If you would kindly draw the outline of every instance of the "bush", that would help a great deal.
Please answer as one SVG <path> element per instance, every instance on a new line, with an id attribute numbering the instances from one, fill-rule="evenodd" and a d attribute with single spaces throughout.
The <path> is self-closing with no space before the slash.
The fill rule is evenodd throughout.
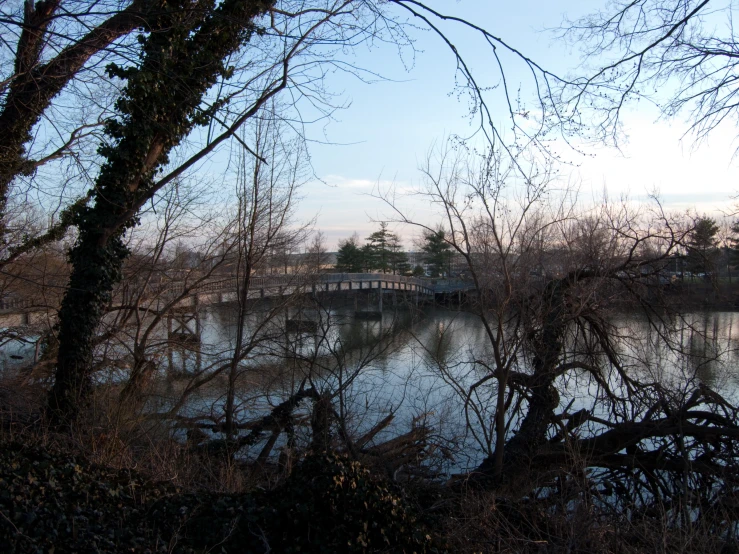
<path id="1" fill-rule="evenodd" d="M 252 548 L 260 547 L 266 550 L 267 545 L 273 552 L 296 553 L 333 553 L 338 552 L 357 553 L 378 552 L 419 553 L 438 552 L 430 535 L 415 514 L 409 502 L 389 485 L 375 478 L 359 463 L 337 455 L 325 454 L 309 456 L 284 484 L 267 495 L 257 512 L 245 522 L 248 527 L 245 534 L 252 537 Z"/>

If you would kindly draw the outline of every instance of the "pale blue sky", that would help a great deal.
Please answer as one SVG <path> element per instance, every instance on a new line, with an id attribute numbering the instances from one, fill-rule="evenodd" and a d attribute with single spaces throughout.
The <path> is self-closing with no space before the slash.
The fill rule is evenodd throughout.
<path id="1" fill-rule="evenodd" d="M 451 134 L 465 135 L 471 131 L 467 102 L 454 94 L 455 64 L 449 49 L 432 33 L 415 32 L 417 52 L 413 69 L 406 72 L 395 47 L 386 45 L 358 51 L 352 59 L 359 66 L 382 74 L 393 81 L 364 84 L 345 74 L 330 75 L 328 85 L 352 105 L 336 114 L 336 121 L 308 128 L 310 137 L 335 143 L 330 145 L 313 144 L 311 151 L 314 170 L 327 184 L 313 182 L 305 187 L 299 215 L 305 220 L 317 215 L 316 228 L 325 232 L 330 248 L 355 231 L 365 237 L 375 226 L 371 219 L 385 219 L 388 212 L 380 202 L 366 196 L 377 182 L 387 184 L 392 181 L 402 188 L 417 187 L 421 181 L 418 166 L 431 147 Z M 660 190 L 668 208 L 683 210 L 692 208 L 709 213 L 729 206 L 731 196 L 739 192 L 738 172 L 732 156 L 736 147 L 734 129 L 720 129 L 703 145 L 696 149 L 690 139 L 680 140 L 685 128 L 683 121 L 659 121 L 656 111 L 643 110 L 627 112 L 625 132 L 630 136 L 622 153 L 605 148 L 586 147 L 594 157 L 580 157 L 573 151 L 564 151 L 572 166 L 562 167 L 559 178 L 579 184 L 584 198 L 606 189 L 616 195 L 626 192 L 638 199 L 648 191 Z M 466 17 L 507 41 L 544 67 L 564 74 L 578 64 L 578 56 L 543 29 L 557 27 L 565 13 L 572 19 L 598 7 L 602 2 L 523 0 L 514 3 L 477 0 L 433 3 L 448 13 Z M 476 38 L 447 26 L 450 37 L 468 61 L 483 87 L 496 85 L 489 50 L 482 47 Z M 510 91 L 521 87 L 521 99 L 533 108 L 531 83 L 524 67 L 510 58 L 504 58 Z M 503 119 L 505 112 L 500 98 L 491 93 L 491 108 Z M 415 206 L 424 217 L 431 217 L 424 206 Z M 396 228 L 407 239 L 413 232 Z"/>

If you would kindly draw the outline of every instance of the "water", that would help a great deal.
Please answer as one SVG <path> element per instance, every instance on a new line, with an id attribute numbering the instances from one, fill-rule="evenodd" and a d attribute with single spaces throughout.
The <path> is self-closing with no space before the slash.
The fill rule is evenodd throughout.
<path id="1" fill-rule="evenodd" d="M 415 424 L 424 423 L 434 428 L 434 439 L 454 454 L 454 460 L 445 460 L 448 472 L 475 467 L 494 447 L 492 424 L 497 391 L 495 379 L 484 382 L 469 396 L 469 387 L 488 375 L 492 357 L 490 341 L 477 315 L 440 307 L 386 307 L 381 320 L 356 319 L 355 310 L 369 307 L 350 301 L 321 309 L 291 307 L 289 318 L 318 322 L 314 332 L 285 333 L 286 310 L 265 302 L 245 317 L 245 350 L 237 365 L 235 416 L 242 423 L 260 418 L 303 386 L 334 394 L 334 407 L 341 414 L 351 435 L 359 437 L 388 415 L 394 414 L 394 423 L 376 437 L 377 442 L 409 430 Z M 699 383 L 705 384 L 732 402 L 739 402 L 739 312 L 696 312 L 662 323 L 648 321 L 644 316 L 632 313 L 613 314 L 609 320 L 613 326 L 614 344 L 626 374 L 641 381 L 660 383 L 679 394 L 687 395 Z M 161 369 L 149 389 L 149 410 L 165 413 L 169 411 L 204 424 L 222 424 L 231 362 L 236 342 L 237 310 L 233 304 L 210 305 L 199 314 L 200 346 L 169 349 L 166 325 L 159 326 L 148 338 L 147 356 Z M 572 371 L 557 381 L 561 408 L 573 413 L 581 407 L 608 418 L 602 387 L 585 371 Z M 106 355 L 117 354 L 119 361 L 99 381 L 117 383 L 126 379 L 131 343 L 107 348 Z M 29 359 L 33 344 L 8 342 L 0 348 L 0 357 L 5 368 L 19 362 L 10 355 Z M 603 356 L 597 362 L 604 368 L 602 377 L 616 392 L 623 392 L 617 373 Z M 526 353 L 521 351 L 517 367 L 526 371 Z M 309 440 L 307 424 L 297 429 L 303 440 Z M 297 415 L 308 418 L 307 404 Z M 515 429 L 515 411 L 510 423 Z"/>
<path id="2" fill-rule="evenodd" d="M 477 315 L 445 308 L 385 310 L 380 321 L 357 319 L 352 305 L 319 310 L 306 309 L 289 317 L 319 322 L 315 333 L 284 333 L 285 315 L 279 313 L 269 324 L 260 326 L 266 312 L 249 314 L 245 334 L 250 349 L 239 363 L 236 397 L 236 417 L 242 421 L 256 420 L 303 385 L 334 394 L 334 404 L 353 436 L 360 436 L 392 412 L 394 423 L 375 438 L 379 441 L 409 430 L 414 424 L 424 423 L 434 428 L 434 439 L 454 453 L 454 460 L 444 460 L 446 472 L 474 468 L 494 447 L 492 424 L 497 391 L 495 379 L 484 383 L 468 396 L 469 386 L 485 377 L 492 356 L 490 341 Z M 610 319 L 616 339 L 614 346 L 623 364 L 622 371 L 641 382 L 658 382 L 679 394 L 688 394 L 698 382 L 707 385 L 732 401 L 739 401 L 739 373 L 735 369 L 738 357 L 739 314 L 732 312 L 699 312 L 659 324 L 636 314 L 614 314 Z M 188 397 L 179 410 L 179 414 L 214 422 L 221 421 L 226 398 L 225 369 L 235 345 L 237 313 L 232 305 L 211 306 L 201 314 L 202 345 L 199 362 L 192 353 L 183 352 L 175 356 L 174 363 L 189 370 L 176 379 L 167 379 L 161 398 L 175 398 L 194 379 L 184 374 L 221 373 Z M 573 370 L 559 380 L 560 408 L 572 413 L 582 407 L 606 418 L 611 407 L 604 399 L 603 388 L 589 373 Z M 617 392 L 624 392 L 615 368 L 602 356 L 602 379 Z M 526 370 L 526 353 L 521 351 L 517 369 Z M 157 409 L 172 408 L 171 401 L 162 401 Z M 514 411 L 510 423 L 514 429 L 518 417 Z M 307 441 L 307 425 L 299 430 Z M 301 416 L 307 419 L 307 406 Z"/>

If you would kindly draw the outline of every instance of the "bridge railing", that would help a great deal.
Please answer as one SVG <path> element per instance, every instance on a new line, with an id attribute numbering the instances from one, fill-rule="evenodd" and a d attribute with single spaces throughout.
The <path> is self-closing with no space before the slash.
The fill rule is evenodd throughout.
<path id="1" fill-rule="evenodd" d="M 386 274 L 380 273 L 333 273 L 331 274 L 324 274 L 319 276 L 319 281 L 326 283 L 351 281 L 355 282 L 364 281 L 374 281 L 397 282 L 412 284 L 423 286 L 428 284 L 427 280 L 399 275 Z"/>
<path id="2" fill-rule="evenodd" d="M 263 290 L 281 288 L 286 289 L 293 288 L 308 288 L 314 285 L 346 283 L 371 282 L 400 283 L 417 286 L 432 292 L 447 292 L 467 289 L 473 286 L 469 282 L 459 279 L 433 279 L 378 273 L 332 273 L 313 275 L 284 275 L 252 276 L 249 283 L 250 290 Z M 237 290 L 237 281 L 233 278 L 223 278 L 216 280 L 207 280 L 192 287 L 192 293 L 205 293 Z M 171 294 L 180 294 L 184 291 L 185 283 L 181 282 L 172 282 L 164 287 L 164 291 Z"/>
<path id="3" fill-rule="evenodd" d="M 24 298 L 10 297 L 0 299 L 0 311 L 11 311 L 27 309 L 35 306 L 32 300 Z"/>
<path id="4" fill-rule="evenodd" d="M 302 276 L 288 275 L 252 276 L 249 283 L 249 289 L 265 289 L 281 287 L 303 287 L 321 283 L 360 282 L 373 282 L 378 281 L 404 283 L 427 287 L 431 284 L 430 280 L 413 277 L 378 273 L 334 273 L 328 274 Z M 224 290 L 236 290 L 236 279 L 229 278 L 203 282 L 193 287 L 193 292 L 218 292 Z M 185 282 L 171 282 L 164 287 L 167 293 L 181 293 L 185 287 Z"/>

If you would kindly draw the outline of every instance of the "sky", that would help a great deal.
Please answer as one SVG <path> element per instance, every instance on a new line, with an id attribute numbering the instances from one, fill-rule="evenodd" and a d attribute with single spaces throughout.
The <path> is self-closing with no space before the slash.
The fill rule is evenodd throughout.
<path id="1" fill-rule="evenodd" d="M 455 62 L 449 49 L 432 33 L 415 31 L 416 55 L 399 56 L 397 48 L 391 46 L 361 47 L 348 59 L 356 65 L 382 74 L 388 80 L 367 84 L 343 73 L 330 74 L 327 83 L 349 107 L 338 112 L 330 123 L 309 127 L 308 136 L 316 141 L 310 147 L 312 165 L 318 178 L 305 185 L 298 218 L 316 221 L 315 228 L 325 233 L 329 250 L 356 231 L 363 238 L 377 228 L 377 221 L 392 219 L 390 209 L 371 194 L 379 187 L 412 190 L 421 186 L 422 178 L 418 169 L 429 151 L 455 133 L 466 137 L 472 130 L 466 100 L 455 93 Z M 600 145 L 580 145 L 586 156 L 566 147 L 559 149 L 567 163 L 560 166 L 557 178 L 579 187 L 581 198 L 598 197 L 606 190 L 610 196 L 628 195 L 634 201 L 645 199 L 648 193 L 657 192 L 667 210 L 695 211 L 717 217 L 730 210 L 733 196 L 739 194 L 739 163 L 734 155 L 737 145 L 735 128 L 720 128 L 700 145 L 685 135 L 685 119 L 663 120 L 654 109 L 644 107 L 625 112 L 624 131 L 627 138 L 620 151 Z M 514 3 L 485 0 L 437 1 L 440 10 L 468 18 L 518 48 L 541 65 L 565 75 L 580 64 L 579 56 L 547 30 L 559 26 L 565 15 L 573 19 L 597 8 L 599 1 L 569 1 L 520 0 Z M 469 32 L 463 33 L 452 29 L 449 36 L 485 86 L 496 85 L 491 54 Z M 503 58 L 510 90 L 520 89 L 525 106 L 533 106 L 531 84 L 524 68 L 511 59 Z M 435 215 L 415 197 L 410 204 L 424 221 L 433 225 Z M 414 230 L 395 226 L 409 249 Z M 491 105 L 495 117 L 503 118 L 505 112 L 499 97 Z"/>

